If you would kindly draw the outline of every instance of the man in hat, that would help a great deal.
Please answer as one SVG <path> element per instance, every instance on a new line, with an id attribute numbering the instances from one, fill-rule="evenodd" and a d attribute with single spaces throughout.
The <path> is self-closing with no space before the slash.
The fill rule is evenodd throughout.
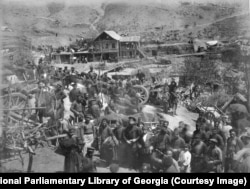
<path id="1" fill-rule="evenodd" d="M 139 154 L 138 152 L 140 148 L 139 140 L 142 136 L 142 130 L 138 127 L 137 126 L 137 119 L 134 117 L 130 116 L 129 118 L 129 122 L 128 126 L 124 129 L 123 136 L 126 146 L 125 147 L 125 151 L 127 155 L 128 155 L 127 160 L 131 168 L 136 169 L 138 169 L 141 165 L 140 166 L 140 162 L 137 161 L 140 160 Z"/>
<path id="2" fill-rule="evenodd" d="M 75 102 L 73 101 L 77 100 L 77 96 L 82 94 L 81 93 L 81 92 L 79 88 L 77 88 L 77 83 L 72 83 L 73 88 L 69 93 L 69 98 L 70 102 Z"/>
<path id="3" fill-rule="evenodd" d="M 35 92 L 35 106 L 36 108 L 40 107 L 45 104 L 46 99 L 45 96 L 46 98 L 46 93 L 47 93 L 44 88 L 45 88 L 45 84 L 43 80 L 39 80 L 41 81 L 38 81 L 38 89 L 34 91 L 31 92 L 32 95 L 32 93 L 34 94 Z M 42 110 L 36 109 L 36 115 L 38 116 L 40 124 L 41 123 L 43 122 L 42 116 L 43 118 L 44 110 Z"/>
<path id="4" fill-rule="evenodd" d="M 75 130 L 72 128 L 71 128 L 67 131 L 65 131 L 67 135 L 68 136 L 64 139 L 60 141 L 60 146 L 65 157 L 64 164 L 64 172 L 73 173 L 79 172 L 80 171 L 81 159 L 80 161 L 79 145 L 78 140 L 75 136 Z"/>
<path id="5" fill-rule="evenodd" d="M 86 156 L 83 157 L 82 162 L 82 166 L 80 172 L 87 173 L 92 173 L 97 172 L 96 163 L 93 158 L 95 149 L 91 147 L 88 147 L 87 150 Z"/>
<path id="6" fill-rule="evenodd" d="M 71 105 L 70 111 L 74 113 L 75 120 L 73 121 L 77 122 L 81 122 L 83 121 L 85 109 L 86 103 L 83 98 L 83 96 L 79 94 L 77 97 L 77 101 L 76 99 Z"/>
<path id="7" fill-rule="evenodd" d="M 222 155 L 222 150 L 217 146 L 218 142 L 217 140 L 212 138 L 212 139 L 209 140 L 210 143 L 208 149 L 206 157 L 206 159 L 208 167 L 208 172 L 222 173 L 222 164 L 223 160 Z"/>
<path id="8" fill-rule="evenodd" d="M 199 119 L 201 120 L 197 120 L 196 125 L 196 129 L 193 133 L 193 138 L 197 137 L 196 136 L 196 135 L 200 135 L 202 140 L 206 142 L 207 139 L 206 134 L 204 131 L 205 123 L 206 125 L 206 120 L 204 119 Z"/>
<path id="9" fill-rule="evenodd" d="M 65 66 L 63 71 L 65 75 L 68 71 L 68 68 L 69 67 Z"/>
<path id="10" fill-rule="evenodd" d="M 58 82 L 55 88 L 54 93 L 56 97 L 57 100 L 61 100 L 63 103 L 63 98 L 64 100 L 67 96 L 64 91 L 63 88 L 63 86 L 61 82 Z"/>
<path id="11" fill-rule="evenodd" d="M 151 152 L 151 157 L 152 163 L 155 169 L 158 170 L 161 168 L 162 164 L 161 160 L 162 158 L 162 153 L 163 153 L 172 147 L 170 147 L 171 139 L 171 132 L 169 132 L 167 121 L 166 124 L 162 123 L 166 120 L 160 120 L 160 127 L 159 125 L 160 132 L 151 139 L 151 145 L 150 150 L 152 153 Z"/>
<path id="12" fill-rule="evenodd" d="M 176 87 L 177 89 L 177 83 L 176 83 L 174 78 L 172 78 L 169 88 L 169 92 L 173 92 Z"/>
<path id="13" fill-rule="evenodd" d="M 114 135 L 113 132 L 112 128 L 111 128 L 109 123 L 108 125 L 108 120 L 104 118 L 102 121 L 102 122 L 99 129 L 100 143 L 100 154 L 103 160 L 104 159 L 106 162 L 108 167 L 112 162 L 117 160 L 117 151 L 118 141 Z"/>
<path id="14" fill-rule="evenodd" d="M 157 149 L 163 152 L 170 148 L 171 139 L 172 135 L 172 131 L 168 128 L 168 121 L 164 120 L 160 120 L 160 124 L 159 126 L 160 132 L 156 135 L 153 137 L 152 141 L 151 152 L 153 149 Z"/>
<path id="15" fill-rule="evenodd" d="M 59 67 L 55 74 L 55 77 L 58 79 L 62 79 L 63 78 L 63 74 L 62 69 L 63 68 Z"/>
<path id="16" fill-rule="evenodd" d="M 204 172 L 204 171 L 206 168 L 205 164 L 206 166 L 205 157 L 207 152 L 207 148 L 206 144 L 202 141 L 201 136 L 200 134 L 196 134 L 194 138 L 192 139 L 191 144 L 191 152 L 192 156 L 191 163 L 191 171 L 195 173 Z"/>

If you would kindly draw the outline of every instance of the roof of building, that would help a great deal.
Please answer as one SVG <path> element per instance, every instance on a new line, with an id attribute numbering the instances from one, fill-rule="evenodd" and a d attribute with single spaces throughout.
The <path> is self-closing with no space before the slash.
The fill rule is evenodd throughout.
<path id="1" fill-rule="evenodd" d="M 74 54 L 89 54 L 91 52 L 87 51 L 79 51 L 77 52 L 72 53 Z"/>
<path id="2" fill-rule="evenodd" d="M 59 53 L 55 52 L 51 54 L 54 55 L 71 55 L 73 53 L 69 52 L 61 52 Z"/>
<path id="3" fill-rule="evenodd" d="M 114 31 L 104 31 L 105 33 L 114 39 L 119 41 L 121 38 L 121 36 Z"/>
<path id="4" fill-rule="evenodd" d="M 140 41 L 140 36 L 124 36 L 126 37 L 121 37 L 120 41 L 123 42 L 136 42 Z"/>
<path id="5" fill-rule="evenodd" d="M 136 42 L 140 41 L 140 36 L 121 36 L 114 31 L 104 31 L 103 33 L 106 33 L 108 35 L 112 38 L 118 41 L 125 42 Z M 101 32 L 101 34 L 96 38 L 96 39 L 102 34 Z"/>

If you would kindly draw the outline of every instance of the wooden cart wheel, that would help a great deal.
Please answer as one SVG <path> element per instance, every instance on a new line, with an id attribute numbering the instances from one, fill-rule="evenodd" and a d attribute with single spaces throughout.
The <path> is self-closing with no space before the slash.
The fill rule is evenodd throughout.
<path id="1" fill-rule="evenodd" d="M 146 103 L 148 101 L 149 97 L 149 91 L 144 87 L 140 85 L 136 85 L 132 87 L 136 90 L 136 93 L 139 97 L 139 102 L 140 100 L 139 104 L 142 105 Z"/>
<path id="2" fill-rule="evenodd" d="M 21 93 L 11 93 L 13 94 L 8 94 L 1 97 L 4 109 L 9 109 L 12 111 L 9 111 L 9 117 L 12 121 L 17 122 L 15 121 L 20 120 L 17 118 L 24 118 L 28 116 L 29 114 L 30 113 L 26 110 L 22 110 L 22 109 L 27 108 L 28 104 L 28 97 Z M 4 111 L 4 114 L 7 114 L 8 112 L 8 111 Z M 13 116 L 13 120 L 12 118 Z"/>
<path id="3" fill-rule="evenodd" d="M 211 122 L 213 122 L 215 119 L 215 115 L 211 112 L 206 112 L 204 116 L 206 117 L 204 118 L 206 118 Z"/>

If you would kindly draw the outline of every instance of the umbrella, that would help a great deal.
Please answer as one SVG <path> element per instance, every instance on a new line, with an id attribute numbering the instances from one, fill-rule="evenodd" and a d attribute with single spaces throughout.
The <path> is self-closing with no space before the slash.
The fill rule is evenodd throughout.
<path id="1" fill-rule="evenodd" d="M 229 109 L 231 112 L 235 112 L 246 113 L 247 115 L 248 111 L 245 105 L 241 104 L 231 104 L 229 108 Z"/>

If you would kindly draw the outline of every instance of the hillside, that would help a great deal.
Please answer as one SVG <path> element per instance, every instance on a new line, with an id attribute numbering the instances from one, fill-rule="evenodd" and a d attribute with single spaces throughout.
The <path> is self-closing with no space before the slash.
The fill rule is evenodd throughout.
<path id="1" fill-rule="evenodd" d="M 186 42 L 190 36 L 194 36 L 210 38 L 214 38 L 221 34 L 225 37 L 233 33 L 218 31 L 222 28 L 218 24 L 208 25 L 216 20 L 222 19 L 243 13 L 244 9 L 240 6 L 231 4 L 216 5 L 212 4 L 197 4 L 183 3 L 173 9 L 173 8 L 166 5 L 154 3 L 137 4 L 123 3 L 109 3 L 95 6 L 79 5 L 67 5 L 60 3 L 52 3 L 45 5 L 30 5 L 12 2 L 1 5 L 0 10 L 3 14 L 3 25 L 6 26 L 14 32 L 24 35 L 31 39 L 34 46 L 43 45 L 51 45 L 55 46 L 66 45 L 77 38 L 81 37 L 86 38 L 91 38 L 96 37 L 102 30 L 114 30 L 120 33 L 126 33 L 132 35 L 140 35 L 143 41 L 150 43 L 158 41 L 167 43 L 182 42 Z M 233 27 L 236 31 L 236 26 L 228 21 L 228 32 Z M 6 35 L 5 34 L 10 32 L 5 32 L 3 37 L 9 39 L 10 34 Z"/>

